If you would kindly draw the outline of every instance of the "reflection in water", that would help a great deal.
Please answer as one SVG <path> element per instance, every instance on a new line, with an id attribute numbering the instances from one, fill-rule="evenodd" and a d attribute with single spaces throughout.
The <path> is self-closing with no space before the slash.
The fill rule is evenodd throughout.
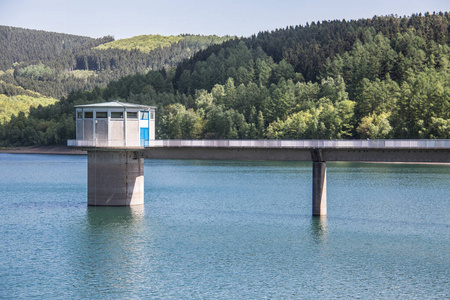
<path id="1" fill-rule="evenodd" d="M 327 216 L 315 216 L 311 218 L 311 227 L 310 229 L 312 238 L 318 243 L 321 243 L 326 242 L 328 235 L 328 228 Z"/>
<path id="2" fill-rule="evenodd" d="M 143 221 L 144 213 L 144 205 L 136 205 L 138 206 L 122 207 L 102 207 L 88 206 L 87 211 L 88 224 L 95 227 L 100 226 L 107 226 L 111 225 L 118 226 L 118 225 L 125 226 L 134 226 Z"/>
<path id="3" fill-rule="evenodd" d="M 143 280 L 142 276 L 150 271 L 154 257 L 154 237 L 147 224 L 144 217 L 144 206 L 134 206 L 132 207 L 88 207 L 84 229 L 85 234 L 77 245 L 73 245 L 78 249 L 77 255 L 79 266 L 74 269 L 83 270 L 82 274 L 76 274 L 78 284 L 86 286 L 84 297 L 88 298 L 92 295 L 101 291 L 108 294 L 118 294 L 127 293 L 141 287 Z"/>

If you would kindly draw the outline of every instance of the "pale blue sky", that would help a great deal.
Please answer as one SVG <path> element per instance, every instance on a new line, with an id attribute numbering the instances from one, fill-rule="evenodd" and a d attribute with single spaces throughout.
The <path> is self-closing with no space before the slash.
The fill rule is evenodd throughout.
<path id="1" fill-rule="evenodd" d="M 208 0 L 173 0 L 167 1 L 147 0 L 108 0 L 0 0 L 0 25 L 4 25 L 96 37 L 111 35 L 118 39 L 144 34 L 178 35 L 182 33 L 248 36 L 263 31 L 294 25 L 303 25 L 307 22 L 340 19 L 370 18 L 376 15 L 386 15 L 395 14 L 403 16 L 421 12 L 450 11 L 450 0 L 342 0 L 338 1 L 326 0 L 280 0 L 276 1 L 262 0 L 232 0 L 228 1 Z"/>

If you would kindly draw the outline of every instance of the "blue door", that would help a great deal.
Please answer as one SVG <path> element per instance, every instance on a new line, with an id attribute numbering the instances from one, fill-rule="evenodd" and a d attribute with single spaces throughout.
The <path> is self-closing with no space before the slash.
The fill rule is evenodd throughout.
<path id="1" fill-rule="evenodd" d="M 145 146 L 144 147 L 148 146 L 149 138 L 149 128 L 141 128 L 140 131 L 140 141 L 141 146 Z"/>

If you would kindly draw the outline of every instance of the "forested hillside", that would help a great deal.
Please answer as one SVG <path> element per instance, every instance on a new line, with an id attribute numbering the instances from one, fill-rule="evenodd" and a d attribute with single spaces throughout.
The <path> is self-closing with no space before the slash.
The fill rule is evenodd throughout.
<path id="1" fill-rule="evenodd" d="M 0 25 L 0 70 L 5 72 L 0 73 L 0 80 L 20 87 L 38 92 L 44 95 L 59 98 L 77 90 L 91 90 L 96 86 L 104 87 L 111 81 L 126 76 L 175 66 L 181 61 L 190 57 L 198 51 L 207 48 L 210 44 L 220 43 L 231 38 L 212 36 L 181 36 L 177 37 L 143 36 L 122 40 L 115 41 L 111 36 L 95 39 L 71 35 L 10 27 Z"/>
<path id="2" fill-rule="evenodd" d="M 5 144 L 30 143 L 64 143 L 65 139 L 74 137 L 74 104 L 120 99 L 131 102 L 158 106 L 157 129 L 159 138 L 244 138 L 306 139 L 310 138 L 331 139 L 362 138 L 450 138 L 450 15 L 446 13 L 430 14 L 402 17 L 387 16 L 353 21 L 326 21 L 260 33 L 249 38 L 231 40 L 199 52 L 192 58 L 184 61 L 174 70 L 151 71 L 147 73 L 124 77 L 108 84 L 107 88 L 97 88 L 90 92 L 74 92 L 56 104 L 47 108 L 32 110 L 28 119 L 22 115 L 0 128 L 1 138 Z M 49 140 L 47 131 L 35 128 L 38 123 L 52 122 L 57 115 L 62 118 L 47 127 L 54 133 Z M 34 138 L 24 137 L 25 130 L 34 134 Z M 16 123 L 22 124 L 23 128 L 17 129 Z M 15 129 L 15 134 L 7 133 Z"/>
<path id="3" fill-rule="evenodd" d="M 11 69 L 14 65 L 22 62 L 37 61 L 47 61 L 65 53 L 84 46 L 91 47 L 97 46 L 98 42 L 92 38 L 67 34 L 49 32 L 38 30 L 26 29 L 0 25 L 0 70 L 4 70 Z"/>
<path id="4" fill-rule="evenodd" d="M 38 93 L 28 90 L 0 81 L 0 125 L 10 120 L 13 115 L 17 115 L 19 111 L 20 112 L 24 112 L 24 116 L 27 116 L 31 107 L 46 106 L 56 103 L 58 100 L 53 98 L 44 96 Z"/>
<path id="5" fill-rule="evenodd" d="M 98 39 L 71 35 L 3 26 L 0 26 L 0 81 L 12 86 L 37 92 L 43 97 L 59 98 L 67 96 L 69 92 L 79 90 L 92 90 L 95 86 L 105 87 L 110 81 L 119 79 L 124 76 L 172 67 L 182 60 L 190 57 L 198 51 L 207 48 L 210 44 L 220 43 L 231 38 L 227 37 L 186 35 L 173 37 L 165 37 L 157 35 L 142 36 L 116 41 L 109 36 Z M 18 105 L 9 105 L 10 109 L 1 111 L 0 115 L 8 113 L 17 114 L 20 110 L 25 112 L 29 109 L 25 103 L 36 106 L 47 102 L 29 98 Z M 12 103 L 18 98 L 3 94 L 0 99 L 0 106 L 5 102 Z M 0 117 L 0 123 L 10 118 L 10 114 L 7 118 Z"/>

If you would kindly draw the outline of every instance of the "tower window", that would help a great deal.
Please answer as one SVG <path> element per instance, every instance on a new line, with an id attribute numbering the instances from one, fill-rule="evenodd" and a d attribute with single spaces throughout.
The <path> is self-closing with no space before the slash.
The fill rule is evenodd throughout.
<path id="1" fill-rule="evenodd" d="M 143 120 L 148 120 L 149 118 L 149 112 L 147 111 L 142 111 L 140 115 L 140 119 Z"/>
<path id="2" fill-rule="evenodd" d="M 96 112 L 96 118 L 107 118 L 107 112 Z"/>
<path id="3" fill-rule="evenodd" d="M 123 112 L 111 112 L 111 118 L 123 118 Z"/>
<path id="4" fill-rule="evenodd" d="M 127 118 L 137 119 L 138 118 L 137 113 L 138 112 L 127 112 Z"/>

